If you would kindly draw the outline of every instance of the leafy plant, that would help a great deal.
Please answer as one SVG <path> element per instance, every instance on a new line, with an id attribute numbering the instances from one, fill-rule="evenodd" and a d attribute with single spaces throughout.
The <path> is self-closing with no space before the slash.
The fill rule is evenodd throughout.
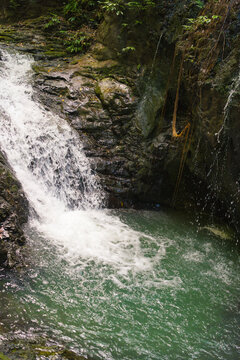
<path id="1" fill-rule="evenodd" d="M 119 0 L 114 1 L 112 0 L 104 0 L 106 1 L 102 1 L 98 2 L 101 4 L 103 10 L 104 10 L 109 13 L 115 13 L 117 16 L 122 15 L 123 15 L 124 11 L 124 5 L 123 1 Z"/>
<path id="2" fill-rule="evenodd" d="M 204 2 L 204 9 L 194 17 L 194 11 L 192 17 L 188 19 L 188 23 L 183 27 L 185 30 L 179 39 L 177 47 L 182 53 L 185 61 L 187 61 L 189 66 L 188 71 L 188 79 L 195 79 L 199 84 L 203 84 L 210 75 L 216 64 L 224 58 L 225 54 L 225 48 L 224 44 L 226 41 L 227 33 L 233 12 L 230 5 L 234 3 L 223 0 L 209 0 Z"/>
<path id="3" fill-rule="evenodd" d="M 10 0 L 9 3 L 9 8 L 15 10 L 21 6 L 22 5 L 18 2 L 20 1 L 14 0 Z"/>
<path id="4" fill-rule="evenodd" d="M 200 0 L 195 0 L 194 3 L 198 8 L 202 9 L 204 6 L 204 1 Z"/>
<path id="5" fill-rule="evenodd" d="M 221 19 L 221 16 L 217 15 L 213 15 L 210 17 L 209 17 L 205 15 L 201 15 L 194 19 L 193 18 L 189 18 L 188 21 L 189 24 L 188 25 L 184 25 L 183 28 L 188 31 L 192 31 L 195 28 L 202 25 L 211 23 L 214 19 L 215 20 Z"/>
<path id="6" fill-rule="evenodd" d="M 63 11 L 65 16 L 66 15 L 70 15 L 78 13 L 79 9 L 80 0 L 69 0 L 67 4 L 65 5 Z"/>
<path id="7" fill-rule="evenodd" d="M 44 29 L 52 29 L 56 28 L 60 24 L 62 19 L 57 15 L 52 13 L 51 16 L 50 20 L 45 24 Z"/>
<path id="8" fill-rule="evenodd" d="M 79 31 L 75 32 L 69 33 L 67 34 L 67 38 L 64 42 L 64 45 L 66 45 L 66 50 L 71 53 L 81 53 L 87 50 L 91 43 L 91 38 L 86 33 Z"/>
<path id="9" fill-rule="evenodd" d="M 132 1 L 127 3 L 127 6 L 130 8 L 137 8 L 141 10 L 143 10 L 150 7 L 154 7 L 156 5 L 155 1 L 149 0 L 145 0 L 139 1 L 139 0 L 137 1 Z"/>
<path id="10" fill-rule="evenodd" d="M 135 47 L 131 46 L 127 46 L 129 47 L 122 48 L 122 52 L 124 53 L 133 52 L 136 50 Z"/>
<path id="11" fill-rule="evenodd" d="M 95 20 L 98 16 L 97 15 L 97 11 L 99 6 L 99 2 L 96 0 L 97 1 L 91 0 L 68 0 L 63 9 L 64 17 L 71 23 L 72 27 L 76 27 L 83 24 L 94 24 Z"/>
<path id="12" fill-rule="evenodd" d="M 81 4 L 83 3 L 79 0 L 69 0 L 67 4 L 64 7 L 63 12 L 65 17 L 70 23 L 79 22 L 83 15 Z"/>
<path id="13" fill-rule="evenodd" d="M 154 7 L 156 5 L 156 1 L 150 0 L 137 0 L 133 1 L 115 0 L 106 0 L 98 2 L 102 5 L 102 9 L 110 13 L 115 13 L 117 16 L 125 14 L 124 13 L 127 9 L 142 10 L 146 9 L 150 7 Z"/>

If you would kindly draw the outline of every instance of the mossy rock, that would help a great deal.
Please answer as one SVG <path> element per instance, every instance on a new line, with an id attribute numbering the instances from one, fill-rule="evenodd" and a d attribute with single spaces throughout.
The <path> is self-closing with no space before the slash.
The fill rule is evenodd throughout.
<path id="1" fill-rule="evenodd" d="M 41 343 L 31 343 L 23 340 L 21 341 L 17 341 L 9 342 L 3 345 L 5 351 L 0 353 L 0 360 L 16 360 L 20 359 L 31 360 L 35 359 L 48 360 L 86 360 L 86 357 L 79 355 L 72 351 L 64 348 L 57 345 L 49 345 Z"/>
<path id="2" fill-rule="evenodd" d="M 10 358 L 6 356 L 2 353 L 0 353 L 0 360 L 12 360 Z"/>
<path id="3" fill-rule="evenodd" d="M 61 51 L 49 50 L 42 53 L 49 59 L 61 58 L 67 56 L 67 53 L 63 51 Z"/>
<path id="4" fill-rule="evenodd" d="M 8 42 L 12 42 L 15 40 L 13 38 L 8 36 L 9 35 L 0 35 L 0 41 Z"/>
<path id="5" fill-rule="evenodd" d="M 118 99 L 124 99 L 124 102 L 127 103 L 131 101 L 131 89 L 124 84 L 121 83 L 111 78 L 105 78 L 99 82 L 95 90 L 96 94 L 100 97 L 101 101 L 107 106 L 114 105 L 115 100 Z"/>
<path id="6" fill-rule="evenodd" d="M 38 64 L 33 64 L 32 67 L 33 71 L 37 74 L 43 73 L 47 73 L 48 71 L 48 69 L 47 68 L 43 66 L 39 66 Z"/>

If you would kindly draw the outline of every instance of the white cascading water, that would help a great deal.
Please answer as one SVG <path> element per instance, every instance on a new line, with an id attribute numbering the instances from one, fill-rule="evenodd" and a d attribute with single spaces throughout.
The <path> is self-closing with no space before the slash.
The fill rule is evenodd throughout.
<path id="1" fill-rule="evenodd" d="M 21 173 L 23 172 L 38 182 L 37 191 L 44 191 L 51 202 L 54 198 L 58 198 L 65 207 L 84 208 L 95 208 L 99 206 L 101 202 L 101 196 L 96 183 L 95 177 L 91 174 L 91 170 L 88 162 L 83 152 L 76 133 L 70 129 L 67 123 L 58 117 L 58 119 L 38 105 L 33 102 L 32 97 L 32 88 L 27 82 L 31 73 L 32 60 L 25 56 L 17 55 L 11 55 L 7 52 L 3 52 L 3 59 L 0 71 L 0 93 L 1 101 L 0 105 L 2 122 L 1 127 L 1 145 L 13 167 L 22 181 Z M 39 206 L 42 202 L 31 196 L 31 201 L 40 212 Z M 37 198 L 43 195 L 38 194 Z"/>
<path id="2" fill-rule="evenodd" d="M 32 100 L 33 91 L 30 82 L 32 72 L 31 68 L 33 61 L 30 57 L 2 50 L 2 61 L 0 61 L 0 121 L 1 125 L 0 140 L 0 145 L 20 181 L 34 211 L 30 219 L 30 226 L 47 239 L 64 249 L 62 253 L 70 262 L 79 263 L 79 259 L 93 259 L 120 267 L 120 271 L 125 272 L 130 269 L 150 269 L 153 259 L 145 258 L 141 248 L 140 239 L 143 234 L 133 230 L 121 222 L 119 218 L 111 215 L 106 211 L 100 209 L 104 196 L 91 169 L 89 161 L 84 154 L 78 135 L 64 120 L 46 110 L 39 104 Z M 158 256 L 164 254 L 164 246 L 159 246 Z M 150 240 L 156 242 L 156 238 Z"/>

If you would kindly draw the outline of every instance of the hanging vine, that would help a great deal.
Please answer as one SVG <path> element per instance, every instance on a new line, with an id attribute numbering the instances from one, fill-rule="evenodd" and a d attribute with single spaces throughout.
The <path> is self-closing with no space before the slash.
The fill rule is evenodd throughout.
<path id="1" fill-rule="evenodd" d="M 181 82 L 183 75 L 183 65 L 185 61 L 188 65 L 188 78 L 190 82 L 192 78 L 194 84 L 196 79 L 200 87 L 209 75 L 215 65 L 221 51 L 224 53 L 225 36 L 224 32 L 230 17 L 231 11 L 237 0 L 232 0 L 228 2 L 221 0 L 217 1 L 209 1 L 199 14 L 197 18 L 193 19 L 189 19 L 188 25 L 185 25 L 183 34 L 176 48 L 173 61 L 174 67 L 177 50 L 182 52 L 182 56 L 178 76 L 176 94 L 174 104 L 174 109 L 172 119 L 172 138 L 177 139 L 181 138 L 184 139 L 184 143 L 179 166 L 176 182 L 172 199 L 172 206 L 175 207 L 183 172 L 191 142 L 193 130 L 193 127 L 189 121 L 182 131 L 177 132 L 177 116 L 179 101 L 179 97 Z M 222 47 L 220 43 L 221 36 L 223 38 Z"/>

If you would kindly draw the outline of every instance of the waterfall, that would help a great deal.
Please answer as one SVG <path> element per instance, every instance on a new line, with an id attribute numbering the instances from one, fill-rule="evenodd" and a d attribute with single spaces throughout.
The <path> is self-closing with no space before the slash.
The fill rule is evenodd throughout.
<path id="1" fill-rule="evenodd" d="M 3 50 L 0 71 L 0 95 L 1 131 L 0 135 L 1 147 L 5 151 L 10 162 L 20 180 L 25 184 L 23 178 L 29 177 L 28 185 L 35 187 L 36 183 L 38 192 L 46 195 L 51 202 L 53 198 L 60 200 L 65 207 L 76 208 L 96 208 L 100 206 L 102 198 L 102 193 L 91 170 L 89 162 L 83 152 L 78 136 L 70 127 L 67 122 L 45 110 L 40 105 L 33 102 L 32 97 L 32 89 L 28 81 L 31 74 L 32 60 L 26 56 L 18 55 L 11 55 Z M 39 194 L 36 194 L 36 198 L 31 196 L 34 207 L 39 207 Z"/>
<path id="2" fill-rule="evenodd" d="M 2 50 L 0 65 L 0 121 L 1 125 L 0 140 L 0 145 L 21 183 L 33 210 L 30 220 L 30 232 L 34 229 L 41 236 L 64 250 L 61 254 L 71 261 L 79 263 L 79 257 L 87 259 L 92 258 L 105 262 L 119 265 L 123 271 L 132 266 L 142 268 L 151 266 L 150 259 L 145 258 L 141 248 L 140 237 L 146 236 L 122 223 L 118 217 L 112 215 L 106 210 L 100 210 L 104 196 L 96 177 L 92 172 L 89 160 L 85 156 L 77 133 L 70 127 L 66 121 L 46 110 L 32 99 L 33 91 L 31 84 L 32 66 L 33 60 L 29 56 Z"/>

